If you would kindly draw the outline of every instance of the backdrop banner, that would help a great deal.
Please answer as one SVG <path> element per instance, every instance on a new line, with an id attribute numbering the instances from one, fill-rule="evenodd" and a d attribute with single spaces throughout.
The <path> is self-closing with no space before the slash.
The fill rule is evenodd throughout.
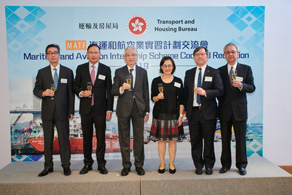
<path id="1" fill-rule="evenodd" d="M 100 61 L 110 67 L 113 75 L 116 69 L 125 65 L 123 56 L 125 47 L 131 45 L 137 48 L 139 57 L 137 64 L 148 71 L 149 88 L 153 79 L 159 75 L 159 63 L 163 56 L 170 56 L 175 60 L 176 68 L 174 75 L 184 80 L 185 71 L 194 67 L 195 63 L 192 56 L 193 50 L 199 46 L 207 47 L 209 51 L 209 59 L 207 64 L 215 68 L 226 64 L 222 48 L 231 41 L 239 46 L 239 57 L 238 62 L 251 65 L 255 79 L 256 91 L 248 96 L 248 119 L 246 140 L 248 156 L 257 155 L 262 157 L 263 147 L 263 79 L 264 57 L 264 28 L 265 6 L 201 7 L 65 7 L 5 6 L 10 93 L 10 124 L 12 161 L 34 161 L 43 160 L 43 135 L 42 122 L 40 118 L 41 108 L 41 101 L 32 94 L 36 75 L 38 70 L 50 64 L 45 57 L 45 49 L 48 44 L 54 43 L 60 45 L 61 49 L 60 63 L 72 69 L 74 73 L 78 65 L 88 61 L 86 54 L 87 46 L 92 43 L 96 43 L 100 46 L 102 55 Z M 75 114 L 74 118 L 70 123 L 70 141 L 72 153 L 72 159 L 83 159 L 83 143 L 79 112 L 79 100 L 76 95 Z M 107 121 L 106 138 L 106 159 L 120 159 L 118 136 L 117 119 L 114 112 L 112 120 Z M 157 147 L 149 138 L 149 133 L 152 120 L 152 113 L 150 111 L 150 119 L 145 125 L 145 154 L 147 158 L 158 158 Z M 184 128 L 185 136 L 180 147 L 188 144 L 189 132 L 186 118 L 184 118 Z M 220 127 L 218 123 L 214 141 L 221 141 Z M 54 153 L 59 154 L 57 132 L 54 141 Z M 151 102 L 150 107 L 152 111 L 153 102 Z M 178 158 L 185 157 L 178 154 Z M 115 100 L 114 110 L 117 105 Z M 57 159 L 59 155 L 55 155 Z"/>

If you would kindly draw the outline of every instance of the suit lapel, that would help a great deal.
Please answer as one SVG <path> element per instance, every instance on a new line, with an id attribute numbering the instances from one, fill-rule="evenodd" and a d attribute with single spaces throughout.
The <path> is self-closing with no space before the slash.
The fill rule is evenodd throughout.
<path id="1" fill-rule="evenodd" d="M 126 75 L 129 75 L 129 71 L 128 70 L 127 65 L 126 65 L 122 68 L 124 75 L 122 75 L 122 79 L 121 83 L 122 85 L 125 81 L 126 83 Z"/>
<path id="2" fill-rule="evenodd" d="M 231 87 L 231 83 L 230 82 L 228 68 L 228 64 L 226 64 L 223 69 L 222 74 L 222 79 L 226 81 L 224 82 L 229 84 L 227 85 Z"/>
<path id="3" fill-rule="evenodd" d="M 241 75 L 239 74 L 243 72 L 242 69 L 242 68 L 241 64 L 237 63 L 237 69 L 236 67 L 237 75 L 237 76 Z"/>
<path id="4" fill-rule="evenodd" d="M 95 76 L 95 81 L 94 85 L 95 85 L 98 79 L 98 75 L 100 75 L 103 71 L 103 67 L 101 63 L 99 63 L 97 73 Z"/>
<path id="5" fill-rule="evenodd" d="M 202 89 L 204 87 L 205 83 L 205 77 L 208 76 L 209 76 L 209 67 L 207 64 L 206 67 L 203 77 L 202 82 Z"/>
<path id="6" fill-rule="evenodd" d="M 189 82 L 191 82 L 191 86 L 190 84 L 192 90 L 193 88 L 194 90 L 195 84 L 195 80 L 197 79 L 196 76 L 196 67 L 195 67 L 192 72 L 192 76 L 191 74 L 190 78 L 194 78 Z"/>
<path id="7" fill-rule="evenodd" d="M 62 65 L 60 63 L 60 69 L 58 83 L 58 87 L 56 91 L 59 89 L 61 81 L 61 78 L 64 78 L 64 71 L 63 73 L 64 70 Z"/>
<path id="8" fill-rule="evenodd" d="M 86 77 L 88 78 L 88 82 L 92 82 L 91 79 L 90 71 L 89 66 L 89 62 L 85 64 L 84 67 L 85 74 L 89 76 Z"/>
<path id="9" fill-rule="evenodd" d="M 135 86 L 139 86 L 139 84 L 138 84 L 140 80 L 136 79 L 138 78 L 142 78 L 141 72 L 140 68 L 136 65 L 136 74 L 135 81 L 134 85 L 135 83 L 134 88 L 135 90 Z"/>
<path id="10" fill-rule="evenodd" d="M 127 66 L 128 65 L 124 66 L 123 70 L 126 76 L 127 74 L 128 76 L 129 72 Z"/>
<path id="11" fill-rule="evenodd" d="M 51 66 L 49 65 L 46 70 L 48 72 L 46 74 L 50 77 L 48 78 L 50 83 L 50 84 L 54 84 L 54 82 L 52 76 Z"/>

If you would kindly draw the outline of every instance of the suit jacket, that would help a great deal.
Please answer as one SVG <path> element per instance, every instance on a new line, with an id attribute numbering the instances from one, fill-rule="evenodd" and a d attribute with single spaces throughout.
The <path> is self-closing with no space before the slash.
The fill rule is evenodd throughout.
<path id="1" fill-rule="evenodd" d="M 51 84 L 55 84 L 52 77 L 51 69 L 50 65 L 39 70 L 36 78 L 35 86 L 33 92 L 36 96 L 42 99 L 42 109 L 41 116 L 43 120 L 53 120 L 54 109 L 55 107 L 55 113 L 58 120 L 64 120 L 68 119 L 70 114 L 74 114 L 74 103 L 75 99 L 73 91 L 73 74 L 72 70 L 64 66 L 60 65 L 59 80 L 57 90 L 55 91 L 54 100 L 47 96 L 43 98 L 42 93 L 47 89 L 51 89 Z"/>
<path id="2" fill-rule="evenodd" d="M 219 68 L 220 74 L 223 80 L 224 90 L 224 94 L 223 96 L 219 98 L 219 116 L 220 120 L 229 120 L 231 117 L 232 112 L 234 116 L 237 121 L 242 121 L 247 120 L 248 116 L 247 111 L 247 102 L 246 93 L 251 93 L 255 91 L 254 79 L 253 76 L 252 71 L 250 66 L 238 63 L 236 68 L 237 72 L 237 77 L 242 77 L 242 82 L 243 86 L 242 90 L 239 89 L 231 86 L 231 84 L 229 78 L 228 68 L 228 64 L 225 65 Z"/>
<path id="3" fill-rule="evenodd" d="M 205 119 L 205 120 L 209 120 L 216 119 L 217 115 L 217 106 L 216 97 L 222 96 L 223 92 L 223 85 L 222 80 L 220 76 L 219 71 L 209 66 L 207 66 L 203 76 L 202 87 L 206 92 L 207 96 L 208 97 L 202 96 L 200 96 L 202 113 Z M 185 87 L 184 88 L 184 100 L 186 115 L 189 120 L 190 120 L 192 116 L 192 112 L 194 97 L 194 82 L 196 78 L 195 77 L 196 67 L 187 71 L 186 71 L 184 83 Z M 205 77 L 211 77 L 212 79 L 211 81 L 207 81 Z"/>
<path id="4" fill-rule="evenodd" d="M 113 112 L 113 97 L 111 93 L 112 84 L 111 71 L 109 67 L 101 63 L 99 63 L 98 69 L 96 77 L 95 82 L 92 87 L 92 92 L 94 100 L 94 111 L 99 115 L 105 115 L 108 110 Z M 89 62 L 77 66 L 76 75 L 74 85 L 74 91 L 79 98 L 79 92 L 87 90 L 87 82 L 91 82 L 91 79 L 89 67 Z M 79 110 L 80 114 L 87 114 L 90 112 L 92 99 L 90 98 L 80 98 L 80 108 Z"/>
<path id="5" fill-rule="evenodd" d="M 127 66 L 124 66 L 120 68 L 115 71 L 114 81 L 112 89 L 112 95 L 116 96 L 120 96 L 118 97 L 117 108 L 117 114 L 118 116 L 127 117 L 130 115 L 132 109 L 133 101 L 133 96 L 135 96 L 135 100 L 139 109 L 141 116 L 145 116 L 146 112 L 149 112 L 149 93 L 148 82 L 147 71 L 144 69 L 136 65 L 136 78 L 134 87 L 133 91 L 125 90 L 123 94 L 120 94 L 119 88 L 123 85 L 124 82 L 126 82 L 126 77 L 129 73 Z"/>

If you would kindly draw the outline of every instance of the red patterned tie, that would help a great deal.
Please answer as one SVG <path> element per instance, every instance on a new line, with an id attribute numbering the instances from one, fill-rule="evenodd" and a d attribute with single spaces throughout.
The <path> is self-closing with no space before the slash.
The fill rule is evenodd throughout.
<path id="1" fill-rule="evenodd" d="M 95 68 L 94 70 L 95 66 L 94 65 L 90 66 L 92 67 L 91 74 L 92 88 L 92 90 L 95 82 Z M 92 93 L 92 101 L 91 106 L 95 105 L 94 104 L 94 96 Z M 93 93 L 93 90 L 92 91 Z"/>

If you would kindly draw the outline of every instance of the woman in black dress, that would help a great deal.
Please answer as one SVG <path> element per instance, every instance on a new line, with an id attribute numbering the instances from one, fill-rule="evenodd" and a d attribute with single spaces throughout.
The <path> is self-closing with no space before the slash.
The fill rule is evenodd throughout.
<path id="1" fill-rule="evenodd" d="M 174 162 L 176 151 L 176 143 L 179 138 L 179 130 L 178 126 L 182 125 L 183 101 L 183 84 L 181 79 L 173 76 L 173 74 L 176 68 L 174 61 L 171 57 L 165 56 L 167 57 L 163 57 L 160 63 L 160 73 L 164 73 L 158 77 L 153 79 L 151 89 L 151 99 L 155 104 L 153 110 L 153 119 L 151 128 L 150 137 L 158 140 L 158 149 L 160 161 L 160 165 L 157 171 L 161 174 L 165 172 L 165 161 L 166 143 L 168 140 L 169 144 L 168 147 L 170 159 L 169 166 L 169 172 L 173 175 L 176 171 Z"/>

